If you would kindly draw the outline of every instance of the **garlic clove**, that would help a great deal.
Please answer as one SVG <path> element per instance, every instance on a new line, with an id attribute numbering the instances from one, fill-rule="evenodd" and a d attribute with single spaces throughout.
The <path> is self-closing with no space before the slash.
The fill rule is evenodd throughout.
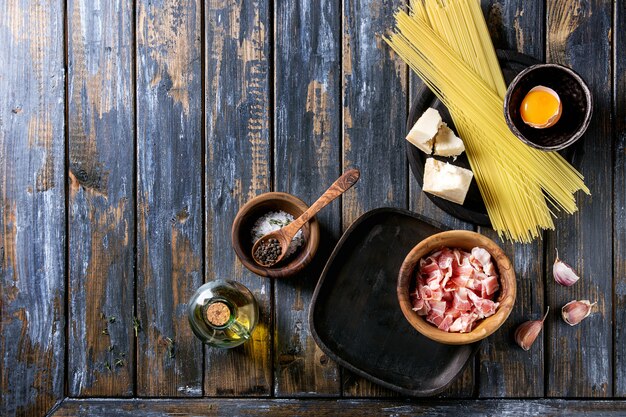
<path id="1" fill-rule="evenodd" d="M 566 304 L 562 308 L 562 316 L 564 321 L 571 326 L 577 325 L 584 319 L 590 315 L 592 307 L 597 303 L 592 303 L 588 300 L 573 300 Z"/>
<path id="2" fill-rule="evenodd" d="M 523 349 L 526 351 L 528 351 L 537 338 L 543 327 L 543 324 L 549 312 L 549 306 L 544 316 L 541 320 L 529 321 L 525 322 L 518 326 L 516 330 L 514 335 L 516 343 Z"/>
<path id="3" fill-rule="evenodd" d="M 564 262 L 561 261 L 558 256 L 558 251 L 555 247 L 556 253 L 556 257 L 555 261 L 553 265 L 553 275 L 556 282 L 564 286 L 570 286 L 577 282 L 580 277 L 576 273 L 573 268 Z"/>

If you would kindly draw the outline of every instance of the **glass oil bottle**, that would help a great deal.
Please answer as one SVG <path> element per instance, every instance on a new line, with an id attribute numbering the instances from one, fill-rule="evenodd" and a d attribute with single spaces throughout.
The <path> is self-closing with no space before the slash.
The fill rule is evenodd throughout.
<path id="1" fill-rule="evenodd" d="M 202 285 L 192 297 L 188 305 L 188 318 L 194 334 L 207 345 L 220 348 L 231 348 L 241 345 L 249 339 L 252 331 L 257 323 L 259 314 L 257 301 L 247 287 L 235 281 L 227 281 L 217 280 Z"/>

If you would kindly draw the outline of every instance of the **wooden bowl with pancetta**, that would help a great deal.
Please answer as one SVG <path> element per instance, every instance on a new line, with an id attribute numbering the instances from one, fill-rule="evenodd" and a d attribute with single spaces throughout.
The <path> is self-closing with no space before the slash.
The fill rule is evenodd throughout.
<path id="1" fill-rule="evenodd" d="M 506 321 L 514 305 L 516 296 L 516 280 L 513 266 L 501 248 L 492 240 L 478 233 L 460 230 L 440 232 L 431 236 L 418 243 L 409 253 L 402 264 L 398 277 L 397 294 L 402 312 L 411 325 L 424 336 L 441 343 L 455 345 L 474 343 L 491 335 Z"/>

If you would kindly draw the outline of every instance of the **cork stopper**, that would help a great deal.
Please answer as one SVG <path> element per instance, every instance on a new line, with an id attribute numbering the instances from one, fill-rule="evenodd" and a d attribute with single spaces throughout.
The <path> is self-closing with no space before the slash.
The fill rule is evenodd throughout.
<path id="1" fill-rule="evenodd" d="M 231 312 L 229 307 L 225 303 L 221 302 L 216 302 L 211 304 L 207 307 L 206 314 L 207 319 L 209 323 L 213 325 L 218 327 L 223 326 L 227 323 L 230 318 Z"/>

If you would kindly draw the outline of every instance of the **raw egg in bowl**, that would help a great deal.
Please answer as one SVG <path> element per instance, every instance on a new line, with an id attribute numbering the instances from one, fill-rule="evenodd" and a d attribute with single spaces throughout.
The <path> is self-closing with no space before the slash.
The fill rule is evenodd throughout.
<path id="1" fill-rule="evenodd" d="M 541 129 L 550 127 L 557 123 L 561 116 L 562 112 L 562 104 L 559 95 L 552 89 L 541 85 L 532 88 L 527 94 L 522 101 L 520 109 L 520 115 L 524 123 L 532 127 Z"/>
<path id="2" fill-rule="evenodd" d="M 557 64 L 540 64 L 529 67 L 518 74 L 509 85 L 504 100 L 504 114 L 508 127 L 522 142 L 539 149 L 549 151 L 559 150 L 571 145 L 581 137 L 589 125 L 593 106 L 590 90 L 581 77 L 571 69 Z"/>

